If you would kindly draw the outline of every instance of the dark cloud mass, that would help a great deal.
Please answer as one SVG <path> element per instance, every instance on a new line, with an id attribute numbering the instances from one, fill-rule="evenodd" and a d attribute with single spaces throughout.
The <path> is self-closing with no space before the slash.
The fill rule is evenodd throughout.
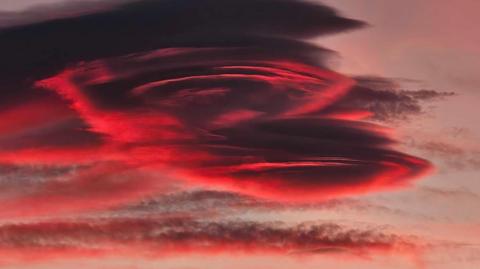
<path id="1" fill-rule="evenodd" d="M 330 7 L 294 0 L 157 0 L 122 4 L 97 13 L 10 27 L 0 30 L 0 67 L 2 95 L 0 99 L 0 115 L 13 115 L 20 120 L 4 120 L 0 126 L 0 161 L 6 165 L 52 167 L 64 169 L 74 166 L 79 168 L 62 181 L 34 187 L 28 192 L 6 201 L 11 208 L 24 208 L 30 203 L 38 201 L 42 209 L 25 215 L 97 208 L 128 202 L 177 184 L 226 188 L 231 191 L 257 196 L 292 201 L 318 200 L 403 186 L 428 171 L 431 165 L 426 161 L 395 150 L 395 141 L 386 128 L 362 121 L 354 115 L 360 108 L 382 116 L 379 105 L 357 105 L 370 99 L 375 104 L 388 104 L 392 99 L 407 110 L 419 100 L 437 94 L 428 92 L 403 92 L 385 93 L 372 90 L 361 83 L 353 88 L 355 80 L 329 70 L 325 62 L 331 52 L 306 42 L 310 38 L 360 28 L 363 22 L 341 17 Z"/>

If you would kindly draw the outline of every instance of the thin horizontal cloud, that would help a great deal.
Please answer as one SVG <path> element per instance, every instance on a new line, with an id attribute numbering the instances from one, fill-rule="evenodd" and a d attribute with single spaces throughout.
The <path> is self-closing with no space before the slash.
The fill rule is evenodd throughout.
<path id="1" fill-rule="evenodd" d="M 257 197 L 244 195 L 238 193 L 214 190 L 195 190 L 189 191 L 176 192 L 145 198 L 140 201 L 96 212 L 86 213 L 85 216 L 100 217 L 135 217 L 175 215 L 184 216 L 193 216 L 198 218 L 207 219 L 211 217 L 220 218 L 230 218 L 233 216 L 245 216 L 245 214 L 251 215 L 266 213 L 303 212 L 307 211 L 316 212 L 343 212 L 386 214 L 387 216 L 412 217 L 426 217 L 415 215 L 410 212 L 354 198 L 348 198 L 336 199 L 319 202 L 283 202 L 261 199 Z"/>
<path id="2" fill-rule="evenodd" d="M 416 149 L 433 159 L 437 162 L 441 164 L 443 170 L 474 170 L 480 168 L 480 150 L 475 146 L 467 145 L 463 145 L 463 142 L 459 138 L 439 139 L 423 141 L 414 137 L 408 137 L 406 145 Z"/>
<path id="3" fill-rule="evenodd" d="M 94 251 L 100 255 L 114 256 L 143 253 L 151 257 L 187 253 L 191 251 L 211 254 L 232 252 L 286 254 L 322 253 L 334 250 L 338 253 L 363 257 L 384 253 L 411 255 L 421 254 L 421 247 L 414 237 L 396 235 L 377 229 L 364 229 L 350 228 L 330 223 L 307 223 L 291 226 L 279 222 L 271 223 L 237 221 L 233 222 L 206 222 L 185 218 L 168 218 L 164 219 L 139 219 L 77 220 L 73 222 L 53 222 L 0 225 L 0 260 L 9 261 L 13 257 L 21 259 L 40 258 L 45 254 L 50 258 L 62 257 L 62 253 L 88 254 Z"/>

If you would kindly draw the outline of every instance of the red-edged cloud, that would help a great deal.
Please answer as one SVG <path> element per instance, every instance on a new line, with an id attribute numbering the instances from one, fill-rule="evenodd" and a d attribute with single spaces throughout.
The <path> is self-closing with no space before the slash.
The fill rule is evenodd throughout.
<path id="1" fill-rule="evenodd" d="M 131 202 L 170 188 L 206 186 L 283 201 L 311 201 L 396 188 L 406 185 L 431 169 L 427 161 L 395 150 L 391 130 L 362 120 L 369 115 L 378 113 L 352 97 L 356 80 L 330 70 L 325 63 L 330 51 L 308 44 L 305 39 L 362 27 L 364 23 L 338 16 L 335 11 L 327 7 L 301 1 L 281 0 L 222 1 L 218 0 L 166 0 L 162 1 L 137 1 L 93 14 L 9 28 L 0 31 L 0 71 L 5 77 L 0 86 L 17 90 L 3 93 L 0 102 L 0 163 L 21 173 L 34 171 L 25 186 L 17 189 L 10 179 L 0 179 L 8 195 L 0 197 L 2 204 L 8 206 L 0 210 L 0 216 L 31 216 L 94 210 Z M 52 171 L 69 171 L 52 176 Z"/>
<path id="2" fill-rule="evenodd" d="M 352 89 L 353 81 L 343 76 L 320 67 L 262 56 L 252 59 L 240 49 L 230 49 L 231 56 L 225 56 L 214 48 L 198 49 L 179 49 L 174 55 L 156 51 L 150 54 L 134 55 L 82 64 L 36 84 L 41 87 L 52 90 L 62 96 L 88 125 L 90 131 L 103 137 L 106 144 L 130 153 L 123 156 L 125 163 L 141 166 L 152 165 L 171 168 L 180 180 L 230 188 L 236 191 L 271 198 L 289 200 L 321 199 L 398 187 L 423 174 L 430 167 L 426 161 L 392 150 L 394 142 L 385 128 L 373 124 L 340 117 L 336 114 L 324 114 L 323 111 L 339 101 Z M 117 72 L 117 66 L 123 67 Z"/>

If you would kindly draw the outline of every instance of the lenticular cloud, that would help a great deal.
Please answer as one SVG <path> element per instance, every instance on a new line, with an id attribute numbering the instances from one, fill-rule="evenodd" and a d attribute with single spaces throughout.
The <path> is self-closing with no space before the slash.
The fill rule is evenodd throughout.
<path id="1" fill-rule="evenodd" d="M 393 142 L 387 131 L 376 125 L 354 120 L 346 120 L 336 115 L 323 114 L 323 110 L 338 102 L 352 88 L 353 80 L 324 68 L 305 63 L 295 58 L 279 58 L 256 52 L 254 48 L 167 48 L 150 52 L 80 64 L 57 75 L 37 83 L 40 87 L 52 90 L 62 96 L 88 125 L 90 131 L 103 137 L 105 144 L 132 152 L 121 160 L 136 166 L 155 166 L 172 169 L 182 178 L 191 183 L 203 183 L 232 188 L 237 191 L 273 198 L 329 198 L 336 195 L 362 192 L 400 185 L 423 172 L 428 164 L 424 161 L 390 149 Z"/>
<path id="2" fill-rule="evenodd" d="M 24 125 L 15 123 L 1 127 L 5 131 L 0 140 L 6 146 L 0 153 L 0 161 L 17 169 L 34 165 L 49 171 L 63 167 L 66 172 L 48 180 L 32 183 L 28 192 L 15 192 L 6 200 L 13 209 L 37 200 L 41 209 L 71 210 L 111 206 L 164 190 L 172 185 L 215 187 L 266 198 L 297 201 L 322 199 L 399 187 L 429 170 L 429 162 L 395 150 L 391 131 L 363 120 L 369 111 L 336 109 L 356 84 L 354 80 L 328 69 L 324 63 L 330 52 L 307 43 L 308 38 L 352 29 L 362 26 L 361 22 L 340 17 L 331 8 L 298 1 L 279 1 L 263 0 L 247 1 L 181 0 L 177 1 L 139 1 L 101 13 L 7 29 L 0 33 L 0 40 L 8 39 L 10 43 L 0 43 L 1 54 L 13 64 L 8 68 L 1 66 L 9 77 L 5 85 L 26 85 L 19 78 L 28 73 L 31 80 L 17 95 L 42 95 L 41 104 L 50 107 L 51 113 L 42 110 L 37 103 L 21 104 L 26 112 L 43 111 L 38 122 L 25 115 Z M 21 54 L 5 52 L 16 39 L 38 41 L 37 46 L 29 48 Z M 41 67 L 24 69 L 21 64 L 32 59 L 41 64 L 46 63 Z M 66 208 L 48 205 L 64 202 Z M 41 39 L 41 33 L 53 38 Z M 23 100 L 15 95 L 10 100 Z M 54 190 L 55 195 L 45 199 Z"/>

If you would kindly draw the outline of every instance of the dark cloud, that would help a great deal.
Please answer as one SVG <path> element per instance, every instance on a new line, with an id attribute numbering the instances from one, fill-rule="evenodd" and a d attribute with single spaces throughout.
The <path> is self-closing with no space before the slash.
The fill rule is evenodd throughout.
<path id="1" fill-rule="evenodd" d="M 164 47 L 224 47 L 253 46 L 258 43 L 278 45 L 294 50 L 296 46 L 290 46 L 280 37 L 309 37 L 351 29 L 363 25 L 361 22 L 340 17 L 330 8 L 302 2 L 285 0 L 278 1 L 266 0 L 245 1 L 233 0 L 228 1 L 208 0 L 193 1 L 187 0 L 146 0 L 125 4 L 111 10 L 88 15 L 50 21 L 0 30 L 0 71 L 6 80 L 2 81 L 2 86 L 14 89 L 5 96 L 11 98 L 18 95 L 20 91 L 27 91 L 31 82 L 41 78 L 53 75 L 72 63 L 125 55 L 130 53 L 146 51 Z"/>
<path id="2" fill-rule="evenodd" d="M 296 197 L 322 199 L 353 192 L 364 192 L 371 189 L 364 186 L 372 184 L 379 188 L 399 186 L 398 180 L 405 180 L 419 176 L 429 167 L 427 162 L 391 149 L 394 142 L 381 127 L 368 123 L 322 116 L 324 109 L 340 100 L 349 91 L 351 80 L 328 70 L 298 62 L 278 60 L 274 54 L 251 48 L 184 48 L 180 49 L 164 49 L 145 54 L 136 54 L 82 64 L 37 84 L 42 87 L 53 90 L 73 104 L 74 108 L 89 125 L 91 130 L 116 143 L 148 147 L 153 150 L 168 149 L 168 156 L 176 156 L 161 161 L 181 170 L 196 181 L 223 185 L 246 193 L 274 198 L 292 199 Z M 143 157 L 153 160 L 158 158 L 149 155 Z M 290 195 L 283 195 L 286 189 Z"/>
<path id="3" fill-rule="evenodd" d="M 284 223 L 252 222 L 239 221 L 231 222 L 205 222 L 184 218 L 165 218 L 163 219 L 118 219 L 65 222 L 50 222 L 26 224 L 13 224 L 0 226 L 0 247 L 8 253 L 17 251 L 26 257 L 39 253 L 56 251 L 60 254 L 69 251 L 82 251 L 94 250 L 105 255 L 118 255 L 128 249 L 138 249 L 149 255 L 161 256 L 179 252 L 183 253 L 190 251 L 211 253 L 226 252 L 272 253 L 289 254 L 309 252 L 318 254 L 335 248 L 339 252 L 357 255 L 367 255 L 382 252 L 401 252 L 409 253 L 414 251 L 418 248 L 413 237 L 396 235 L 377 229 L 354 229 L 330 223 L 304 223 L 297 225 L 288 225 Z"/>
<path id="4" fill-rule="evenodd" d="M 197 191 L 179 192 L 146 198 L 142 201 L 132 204 L 114 208 L 105 212 L 98 212 L 101 214 L 125 215 L 144 214 L 148 215 L 162 213 L 172 213 L 179 212 L 191 215 L 197 212 L 204 214 L 212 211 L 216 214 L 220 214 L 231 213 L 231 211 L 238 211 L 243 212 L 250 209 L 277 209 L 283 207 L 283 204 L 271 201 L 262 200 L 255 197 L 240 194 L 232 192 L 209 190 L 195 190 Z"/>
<path id="5" fill-rule="evenodd" d="M 7 121 L 2 127 L 0 158 L 2 162 L 20 165 L 81 165 L 87 168 L 65 181 L 48 185 L 26 198 L 22 196 L 9 202 L 9 213 L 35 202 L 42 206 L 42 213 L 107 207 L 137 199 L 164 189 L 157 186 L 175 184 L 219 186 L 235 192 L 280 200 L 317 200 L 400 187 L 428 171 L 431 165 L 426 161 L 395 150 L 395 142 L 384 128 L 373 124 L 326 114 L 339 104 L 353 103 L 362 98 L 353 96 L 361 84 L 353 91 L 354 80 L 328 69 L 325 62 L 331 52 L 306 42 L 311 38 L 359 28 L 365 23 L 342 17 L 329 7 L 302 1 L 284 0 L 159 0 L 136 1 L 91 14 L 5 28 L 0 31 L 0 73 L 5 77 L 0 86 L 12 90 L 3 92 L 0 101 L 0 115 L 16 114 L 19 107 L 25 106 L 21 122 Z M 414 100 L 425 99 L 430 93 L 403 92 L 392 97 L 408 95 Z M 379 100 L 384 97 L 370 96 L 369 88 L 365 88 L 370 99 Z M 54 110 L 46 112 L 37 103 Z M 93 197 L 87 204 L 86 197 Z"/>
<path id="6" fill-rule="evenodd" d="M 357 77 L 357 84 L 342 100 L 331 107 L 331 111 L 325 111 L 332 113 L 344 114 L 347 118 L 350 112 L 354 117 L 356 113 L 363 115 L 360 111 L 372 114 L 365 114 L 366 117 L 376 120 L 387 122 L 410 119 L 414 116 L 425 113 L 424 107 L 426 103 L 442 99 L 456 94 L 452 92 L 448 92 L 424 89 L 416 90 L 407 90 L 402 88 L 400 80 L 377 77 Z"/>

